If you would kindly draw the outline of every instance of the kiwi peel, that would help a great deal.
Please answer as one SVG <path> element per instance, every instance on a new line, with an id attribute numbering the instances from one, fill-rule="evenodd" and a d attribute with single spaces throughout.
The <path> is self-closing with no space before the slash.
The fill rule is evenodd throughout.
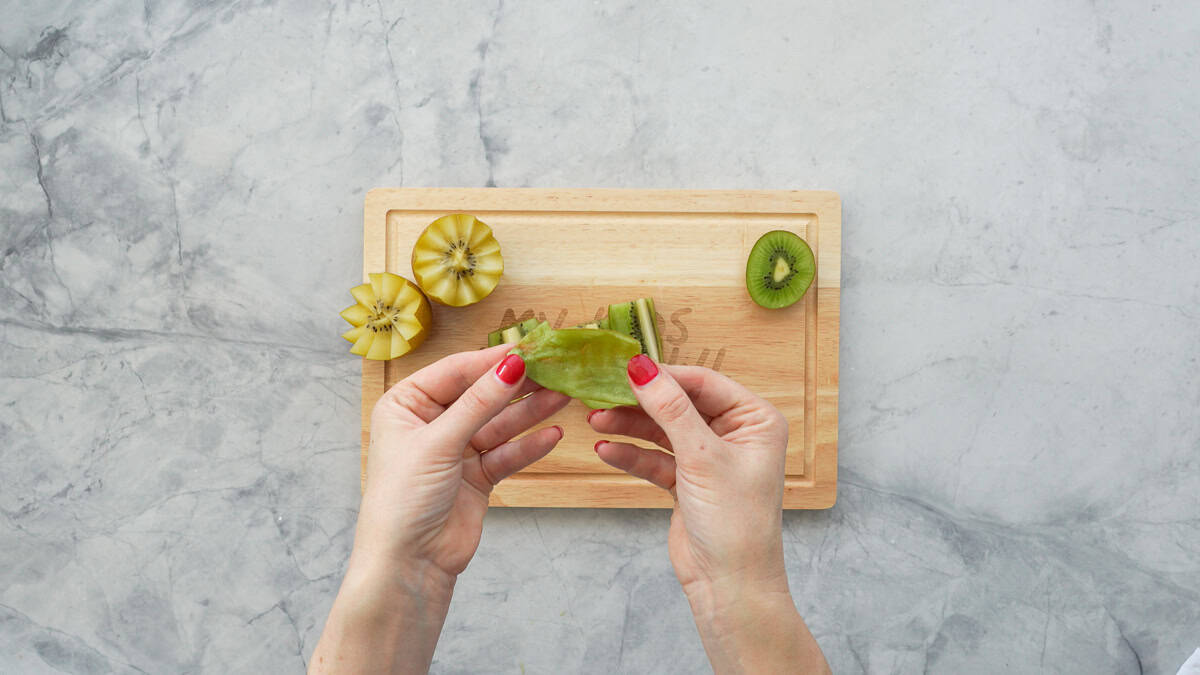
<path id="1" fill-rule="evenodd" d="M 610 330 L 598 328 L 570 328 L 558 330 L 552 329 L 547 322 L 541 322 L 526 334 L 510 353 L 520 354 L 525 363 L 527 376 L 542 387 L 558 391 L 580 400 L 593 409 L 605 409 L 624 405 L 633 406 L 639 404 L 628 383 L 626 368 L 630 359 L 640 353 L 642 345 L 628 335 Z"/>
<path id="2" fill-rule="evenodd" d="M 653 299 L 648 297 L 627 302 L 609 305 L 607 316 L 599 320 L 579 325 L 575 328 L 610 330 L 629 336 L 638 341 L 642 353 L 648 356 L 657 362 L 661 362 L 663 351 L 661 333 L 658 326 L 657 317 Z M 510 325 L 488 334 L 488 347 L 494 346 L 508 342 L 515 342 L 522 338 L 538 325 L 537 321 L 531 319 Z"/>
<path id="3" fill-rule="evenodd" d="M 756 241 L 748 257 L 746 268 L 746 286 L 751 299 L 760 306 L 771 309 L 784 308 L 797 302 L 807 291 L 815 277 L 815 258 L 809 245 L 798 235 L 784 230 L 775 230 L 765 234 Z"/>

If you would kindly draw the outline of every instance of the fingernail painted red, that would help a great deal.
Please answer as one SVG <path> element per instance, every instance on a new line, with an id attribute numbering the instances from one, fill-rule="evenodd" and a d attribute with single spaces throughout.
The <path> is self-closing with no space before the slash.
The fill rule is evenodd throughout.
<path id="1" fill-rule="evenodd" d="M 598 452 L 600 445 L 607 442 L 608 441 L 602 440 L 595 442 L 594 449 L 593 447 L 594 452 Z"/>
<path id="2" fill-rule="evenodd" d="M 653 380 L 658 375 L 658 369 L 654 362 L 650 358 L 645 355 L 639 354 L 631 359 L 628 364 L 627 369 L 628 375 L 635 385 L 639 386 L 643 386 Z"/>
<path id="3" fill-rule="evenodd" d="M 553 428 L 557 429 L 560 440 L 565 436 L 565 434 L 564 430 L 561 426 L 555 425 Z"/>
<path id="4" fill-rule="evenodd" d="M 586 418 L 587 422 L 591 422 L 593 416 L 602 411 L 598 410 L 591 410 L 588 414 Z"/>
<path id="5" fill-rule="evenodd" d="M 499 364 L 495 372 L 497 377 L 506 385 L 512 385 L 518 382 L 525 372 L 525 366 L 524 362 L 518 354 L 510 354 Z"/>

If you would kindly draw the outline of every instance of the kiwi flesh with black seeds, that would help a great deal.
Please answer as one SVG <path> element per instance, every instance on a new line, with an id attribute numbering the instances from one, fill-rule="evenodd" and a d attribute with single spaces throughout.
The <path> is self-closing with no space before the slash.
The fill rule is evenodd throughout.
<path id="1" fill-rule="evenodd" d="M 641 343 L 643 353 L 655 361 L 661 361 L 663 349 L 661 335 L 658 329 L 656 312 L 652 298 L 641 298 L 634 301 L 610 305 L 604 327 L 608 329 L 629 335 Z"/>
<path id="2" fill-rule="evenodd" d="M 760 306 L 771 309 L 778 309 L 792 305 L 803 297 L 815 277 L 815 258 L 809 245 L 798 235 L 784 230 L 775 230 L 765 234 L 756 241 L 748 257 L 746 268 L 746 286 L 751 299 Z"/>

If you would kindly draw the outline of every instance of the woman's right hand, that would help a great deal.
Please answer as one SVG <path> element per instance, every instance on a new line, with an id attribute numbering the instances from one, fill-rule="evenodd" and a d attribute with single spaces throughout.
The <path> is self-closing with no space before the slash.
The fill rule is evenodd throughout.
<path id="1" fill-rule="evenodd" d="M 679 580 L 688 596 L 717 591 L 722 586 L 787 591 L 783 559 L 781 524 L 784 463 L 788 435 L 787 422 L 775 407 L 725 376 L 698 366 L 660 366 L 642 355 L 630 361 L 629 371 L 632 387 L 642 406 L 592 412 L 587 421 L 597 432 L 644 439 L 666 450 L 642 448 L 629 443 L 602 441 L 595 448 L 602 461 L 674 493 L 677 503 L 669 534 L 669 552 Z"/>
<path id="2" fill-rule="evenodd" d="M 627 373 L 641 408 L 620 408 L 590 412 L 588 422 L 597 432 L 639 438 L 658 445 L 662 450 L 645 448 L 623 442 L 600 441 L 595 452 L 605 462 L 671 492 L 675 499 L 668 544 L 671 561 L 692 607 L 705 647 L 716 671 L 795 672 L 828 672 L 822 654 L 796 611 L 788 586 L 782 546 L 782 496 L 788 432 L 786 420 L 775 407 L 730 379 L 704 367 L 659 365 L 643 355 L 630 360 Z"/>

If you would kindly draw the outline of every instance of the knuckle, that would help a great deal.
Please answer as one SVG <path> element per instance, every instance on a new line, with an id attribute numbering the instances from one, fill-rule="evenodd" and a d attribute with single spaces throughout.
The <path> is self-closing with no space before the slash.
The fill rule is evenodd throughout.
<path id="1" fill-rule="evenodd" d="M 372 410 L 372 416 L 387 414 L 394 411 L 408 409 L 412 409 L 411 396 L 405 392 L 403 388 L 397 386 L 389 390 L 381 397 L 376 402 Z"/>
<path id="2" fill-rule="evenodd" d="M 487 411 L 490 407 L 489 402 L 485 400 L 476 387 L 471 387 L 465 391 L 459 400 L 469 413 L 476 414 L 481 414 Z"/>
<path id="3" fill-rule="evenodd" d="M 372 410 L 372 415 L 395 413 L 401 411 L 409 411 L 419 415 L 431 411 L 435 414 L 443 408 L 424 391 L 406 381 L 402 381 L 389 389 L 375 404 Z"/>
<path id="4" fill-rule="evenodd" d="M 663 400 L 658 406 L 658 410 L 661 421 L 667 424 L 672 424 L 684 418 L 690 410 L 692 405 L 691 401 L 681 389 L 676 389 Z"/>

